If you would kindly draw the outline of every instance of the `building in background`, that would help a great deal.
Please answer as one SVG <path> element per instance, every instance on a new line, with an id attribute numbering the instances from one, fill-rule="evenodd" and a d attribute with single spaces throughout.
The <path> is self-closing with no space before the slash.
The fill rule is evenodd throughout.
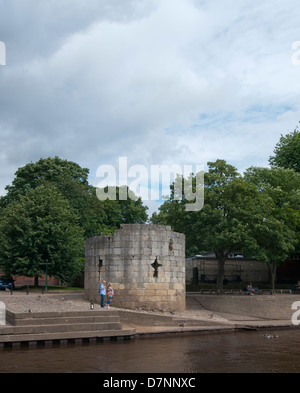
<path id="1" fill-rule="evenodd" d="M 265 283 L 269 283 L 270 279 L 267 264 L 253 258 L 246 258 L 241 254 L 235 253 L 229 255 L 224 266 L 224 282 L 252 282 L 256 284 Z M 218 263 L 214 253 L 210 252 L 186 258 L 186 280 L 187 284 L 208 283 L 215 283 L 217 275 Z M 300 253 L 295 253 L 284 263 L 277 268 L 277 284 L 292 284 L 300 281 Z"/>
<path id="2" fill-rule="evenodd" d="M 269 280 L 269 273 L 267 265 L 260 261 L 246 258 L 240 254 L 236 253 L 234 254 L 230 254 L 224 265 L 224 282 L 253 282 L 256 284 L 270 281 Z M 218 262 L 214 252 L 205 253 L 186 258 L 186 282 L 195 284 L 200 283 L 214 283 L 216 282 L 218 267 Z"/>

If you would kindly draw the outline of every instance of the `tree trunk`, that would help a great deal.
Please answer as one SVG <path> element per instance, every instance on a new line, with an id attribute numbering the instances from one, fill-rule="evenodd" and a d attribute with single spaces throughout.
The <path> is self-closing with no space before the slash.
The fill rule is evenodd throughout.
<path id="1" fill-rule="evenodd" d="M 271 293 L 274 294 L 275 292 L 276 273 L 277 267 L 276 262 L 270 262 L 272 263 L 267 263 L 269 269 L 270 275 L 271 289 Z"/>
<path id="2" fill-rule="evenodd" d="M 35 276 L 34 279 L 34 286 L 37 287 L 38 287 L 38 281 L 39 277 L 37 276 Z"/>
<path id="3" fill-rule="evenodd" d="M 218 263 L 217 282 L 217 290 L 220 291 L 223 289 L 224 273 L 224 268 L 226 257 L 223 252 L 215 251 L 216 256 Z"/>

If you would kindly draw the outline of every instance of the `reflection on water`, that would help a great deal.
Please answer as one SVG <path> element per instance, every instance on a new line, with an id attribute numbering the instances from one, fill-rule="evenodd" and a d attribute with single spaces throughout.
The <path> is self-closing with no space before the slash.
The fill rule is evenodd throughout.
<path id="1" fill-rule="evenodd" d="M 300 342 L 300 329 L 268 331 L 271 335 L 278 335 L 277 338 L 265 338 L 266 331 L 255 331 L 219 334 L 183 336 L 131 340 L 84 345 L 70 345 L 54 347 L 5 349 L 1 351 L 0 372 L 37 373 L 45 372 L 100 373 L 170 373 L 174 373 L 245 372 L 259 373 L 264 372 L 279 372 L 300 373 L 300 358 L 299 354 Z"/>

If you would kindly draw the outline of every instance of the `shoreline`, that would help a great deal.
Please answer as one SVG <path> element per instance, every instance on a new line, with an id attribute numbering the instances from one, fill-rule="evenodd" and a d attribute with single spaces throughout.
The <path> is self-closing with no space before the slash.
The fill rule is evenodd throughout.
<path id="1" fill-rule="evenodd" d="M 227 295 L 209 295 L 215 298 L 199 295 L 199 299 L 193 302 L 188 298 L 193 295 L 187 294 L 187 307 L 185 311 L 176 312 L 167 312 L 156 310 L 149 311 L 121 309 L 113 306 L 109 309 L 101 309 L 100 304 L 94 304 L 94 310 L 90 308 L 90 302 L 84 299 L 82 292 L 65 293 L 49 292 L 43 294 L 35 293 L 30 294 L 5 292 L 0 294 L 0 301 L 5 304 L 9 322 L 4 326 L 0 326 L 0 344 L 5 347 L 18 344 L 33 342 L 43 344 L 60 340 L 66 342 L 100 342 L 109 340 L 134 339 L 140 339 L 152 337 L 160 337 L 168 335 L 180 336 L 184 334 L 216 334 L 220 333 L 269 329 L 296 329 L 300 327 L 294 324 L 291 318 L 277 318 L 266 318 L 240 313 L 248 307 L 252 311 L 254 302 L 258 308 L 257 313 L 260 314 L 266 303 L 268 308 L 269 297 L 262 295 L 258 296 L 256 301 L 253 297 L 237 296 L 231 297 Z M 118 315 L 120 327 L 116 328 L 116 321 L 113 329 L 109 327 L 102 332 L 98 331 L 91 332 L 91 327 L 96 330 L 95 321 L 89 325 L 83 325 L 83 321 L 80 321 L 81 331 L 76 333 L 65 321 L 64 328 L 64 333 L 54 332 L 54 325 L 60 322 L 51 321 L 52 327 L 48 332 L 44 323 L 45 330 L 39 325 L 38 318 L 56 318 L 67 317 L 71 319 L 71 313 L 73 318 L 80 316 L 101 318 L 105 321 L 109 320 L 113 315 Z M 272 295 L 273 308 L 278 302 L 279 307 L 283 301 L 291 304 L 300 298 L 293 295 Z M 234 308 L 235 313 L 231 313 L 217 310 L 221 303 L 228 306 L 242 301 L 245 305 L 241 310 Z M 22 317 L 26 322 L 26 329 L 16 325 L 20 323 Z M 207 309 L 202 306 L 207 302 L 215 309 Z M 38 333 L 32 328 L 33 321 L 39 328 Z M 282 309 L 280 314 L 285 316 L 287 311 Z"/>

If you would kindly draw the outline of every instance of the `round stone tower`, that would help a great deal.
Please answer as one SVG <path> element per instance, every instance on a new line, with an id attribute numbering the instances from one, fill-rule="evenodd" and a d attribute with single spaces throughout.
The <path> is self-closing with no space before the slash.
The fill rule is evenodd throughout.
<path id="1" fill-rule="evenodd" d="M 85 273 L 84 294 L 85 298 L 98 303 L 100 298 L 98 291 L 100 283 L 104 280 L 111 283 L 115 293 L 112 305 L 119 307 L 133 309 L 176 311 L 185 310 L 185 235 L 173 232 L 169 226 L 141 224 L 124 224 L 110 236 L 91 237 L 86 240 L 85 251 Z"/>

